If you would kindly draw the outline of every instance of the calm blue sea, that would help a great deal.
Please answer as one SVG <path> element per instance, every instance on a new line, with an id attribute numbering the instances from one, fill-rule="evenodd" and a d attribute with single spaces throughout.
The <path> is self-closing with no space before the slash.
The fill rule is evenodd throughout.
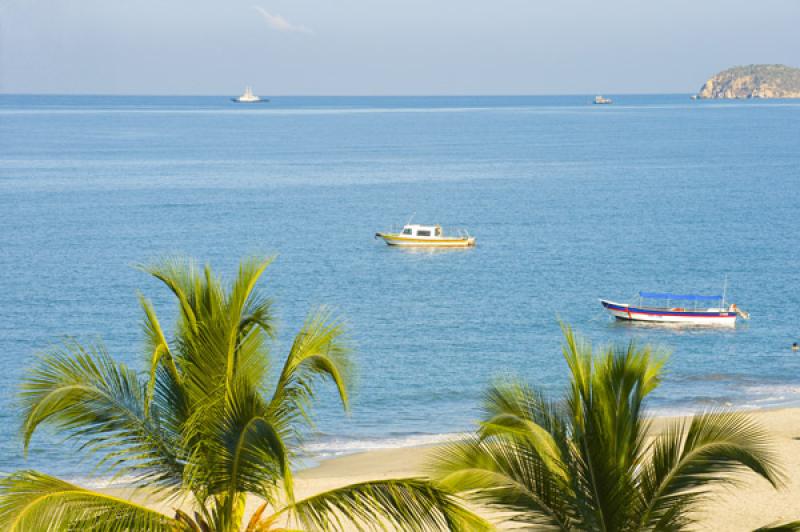
<path id="1" fill-rule="evenodd" d="M 650 404 L 655 412 L 686 412 L 714 406 L 766 407 L 800 403 L 800 355 L 789 348 L 800 336 L 800 102 L 692 102 L 686 95 L 619 96 L 611 107 L 590 105 L 591 96 L 523 97 L 274 98 L 268 105 L 240 106 L 223 97 L 104 97 L 0 96 L 0 472 L 30 466 L 76 479 L 91 469 L 57 439 L 41 433 L 26 461 L 22 456 L 15 396 L 19 379 L 35 357 L 67 336 L 103 341 L 116 357 L 144 370 L 137 289 L 154 299 L 162 316 L 175 312 L 168 292 L 133 266 L 170 254 L 191 255 L 229 274 L 242 256 L 278 254 L 261 287 L 274 298 L 282 333 L 273 353 L 280 359 L 310 307 L 331 304 L 348 322 L 357 351 L 359 374 L 349 417 L 325 394 L 318 410 L 318 431 L 308 450 L 318 456 L 370 448 L 430 442 L 474 427 L 481 392 L 492 379 L 512 372 L 555 394 L 564 389 L 567 372 L 560 353 L 559 317 L 598 344 L 635 340 L 663 345 L 672 351 L 667 377 Z M 751 313 L 752 320 L 732 330 L 669 329 L 616 324 L 603 313 L 598 297 L 627 301 L 640 290 L 720 293 L 727 275 L 729 299 Z M 475 250 L 432 253 L 390 249 L 372 237 L 375 232 L 404 222 L 414 213 L 414 220 L 467 229 L 479 239 Z"/>

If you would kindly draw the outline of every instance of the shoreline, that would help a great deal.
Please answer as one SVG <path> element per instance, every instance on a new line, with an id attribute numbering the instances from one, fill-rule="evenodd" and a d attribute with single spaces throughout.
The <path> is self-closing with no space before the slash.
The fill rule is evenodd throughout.
<path id="1" fill-rule="evenodd" d="M 786 476 L 786 485 L 780 490 L 773 489 L 766 481 L 751 474 L 744 474 L 736 478 L 742 483 L 738 486 L 714 487 L 712 496 L 701 514 L 696 515 L 698 521 L 695 530 L 751 531 L 759 527 L 778 522 L 800 519 L 800 407 L 779 407 L 766 409 L 746 410 L 773 438 L 772 445 Z M 298 487 L 307 493 L 359 481 L 396 477 L 424 475 L 426 463 L 432 453 L 443 444 L 426 445 L 365 451 L 322 460 L 318 465 L 298 471 L 296 477 Z M 653 430 L 658 431 L 671 421 L 688 418 L 690 416 L 654 416 Z"/>
<path id="2" fill-rule="evenodd" d="M 695 515 L 697 523 L 692 530 L 750 531 L 769 524 L 800 519 L 800 407 L 747 411 L 772 436 L 772 447 L 783 469 L 786 485 L 780 490 L 773 489 L 768 482 L 751 473 L 738 476 L 739 486 L 715 487 L 702 512 Z M 424 445 L 364 451 L 326 459 L 313 466 L 295 472 L 295 494 L 300 498 L 352 483 L 402 477 L 426 476 L 426 465 L 432 453 L 441 447 L 442 442 Z M 124 497 L 129 497 L 169 515 L 176 503 L 156 499 L 144 492 L 118 485 L 105 488 L 100 491 Z M 689 418 L 687 416 L 653 416 L 653 431 L 659 431 L 670 421 Z M 254 511 L 261 502 L 251 496 L 247 502 L 246 512 Z M 492 513 L 483 516 L 492 519 Z M 502 525 L 498 530 L 506 530 Z"/>
<path id="3" fill-rule="evenodd" d="M 309 464 L 297 466 L 297 473 L 322 466 L 328 463 L 354 456 L 368 455 L 372 453 L 378 453 L 395 451 L 399 452 L 406 449 L 424 449 L 439 446 L 452 441 L 458 441 L 462 435 L 466 436 L 472 433 L 468 430 L 463 431 L 426 434 L 422 437 L 432 441 L 421 443 L 415 443 L 381 446 L 382 441 L 396 441 L 398 437 L 369 437 L 362 440 L 354 440 L 369 442 L 370 448 L 364 448 L 344 449 L 332 451 L 323 451 L 316 455 L 303 456 L 300 461 Z M 746 405 L 724 406 L 717 408 L 724 411 L 739 412 L 754 415 L 758 418 L 765 414 L 782 411 L 800 411 L 800 401 L 792 401 L 785 404 L 770 406 Z M 653 421 L 656 428 L 671 420 L 686 418 L 702 413 L 702 408 L 692 412 L 687 410 L 673 411 L 657 411 L 649 416 Z"/>

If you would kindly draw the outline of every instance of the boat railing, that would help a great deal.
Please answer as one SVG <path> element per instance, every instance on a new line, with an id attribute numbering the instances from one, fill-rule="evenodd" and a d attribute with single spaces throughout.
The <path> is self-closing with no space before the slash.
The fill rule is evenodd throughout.
<path id="1" fill-rule="evenodd" d="M 704 311 L 725 310 L 725 307 L 720 305 L 718 301 L 716 306 L 710 304 L 700 305 L 701 301 L 684 300 L 678 299 L 673 300 L 669 299 L 659 300 L 666 302 L 663 304 L 654 304 L 648 301 L 649 298 L 638 297 L 638 301 L 637 308 L 652 310 L 689 311 Z"/>

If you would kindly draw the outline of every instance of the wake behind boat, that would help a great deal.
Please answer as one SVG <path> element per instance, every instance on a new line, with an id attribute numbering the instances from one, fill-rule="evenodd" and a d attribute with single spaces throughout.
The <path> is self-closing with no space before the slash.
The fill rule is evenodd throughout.
<path id="1" fill-rule="evenodd" d="M 252 87 L 247 86 L 243 94 L 237 98 L 231 98 L 232 101 L 238 103 L 264 103 L 270 101 L 267 99 L 263 99 L 253 94 Z"/>
<path id="2" fill-rule="evenodd" d="M 463 248 L 475 246 L 476 238 L 467 234 L 447 236 L 439 225 L 430 225 L 410 224 L 404 226 L 401 232 L 397 233 L 376 233 L 374 237 L 383 239 L 388 246 L 417 247 Z"/>
<path id="3" fill-rule="evenodd" d="M 700 325 L 717 325 L 734 326 L 738 316 L 749 320 L 749 315 L 734 304 L 726 305 L 724 296 L 718 295 L 676 294 L 668 293 L 639 292 L 639 304 L 618 303 L 600 298 L 601 305 L 613 316 L 618 320 L 663 323 L 670 323 Z M 646 300 L 655 300 L 667 303 L 648 305 Z"/>

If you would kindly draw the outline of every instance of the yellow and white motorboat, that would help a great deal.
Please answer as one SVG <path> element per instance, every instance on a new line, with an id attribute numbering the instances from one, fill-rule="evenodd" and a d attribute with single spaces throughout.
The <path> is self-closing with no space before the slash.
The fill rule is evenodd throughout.
<path id="1" fill-rule="evenodd" d="M 417 247 L 464 248 L 475 246 L 476 238 L 466 233 L 455 235 L 444 235 L 441 226 L 437 225 L 432 226 L 416 224 L 406 224 L 400 233 L 376 233 L 375 237 L 383 239 L 388 246 Z"/>

